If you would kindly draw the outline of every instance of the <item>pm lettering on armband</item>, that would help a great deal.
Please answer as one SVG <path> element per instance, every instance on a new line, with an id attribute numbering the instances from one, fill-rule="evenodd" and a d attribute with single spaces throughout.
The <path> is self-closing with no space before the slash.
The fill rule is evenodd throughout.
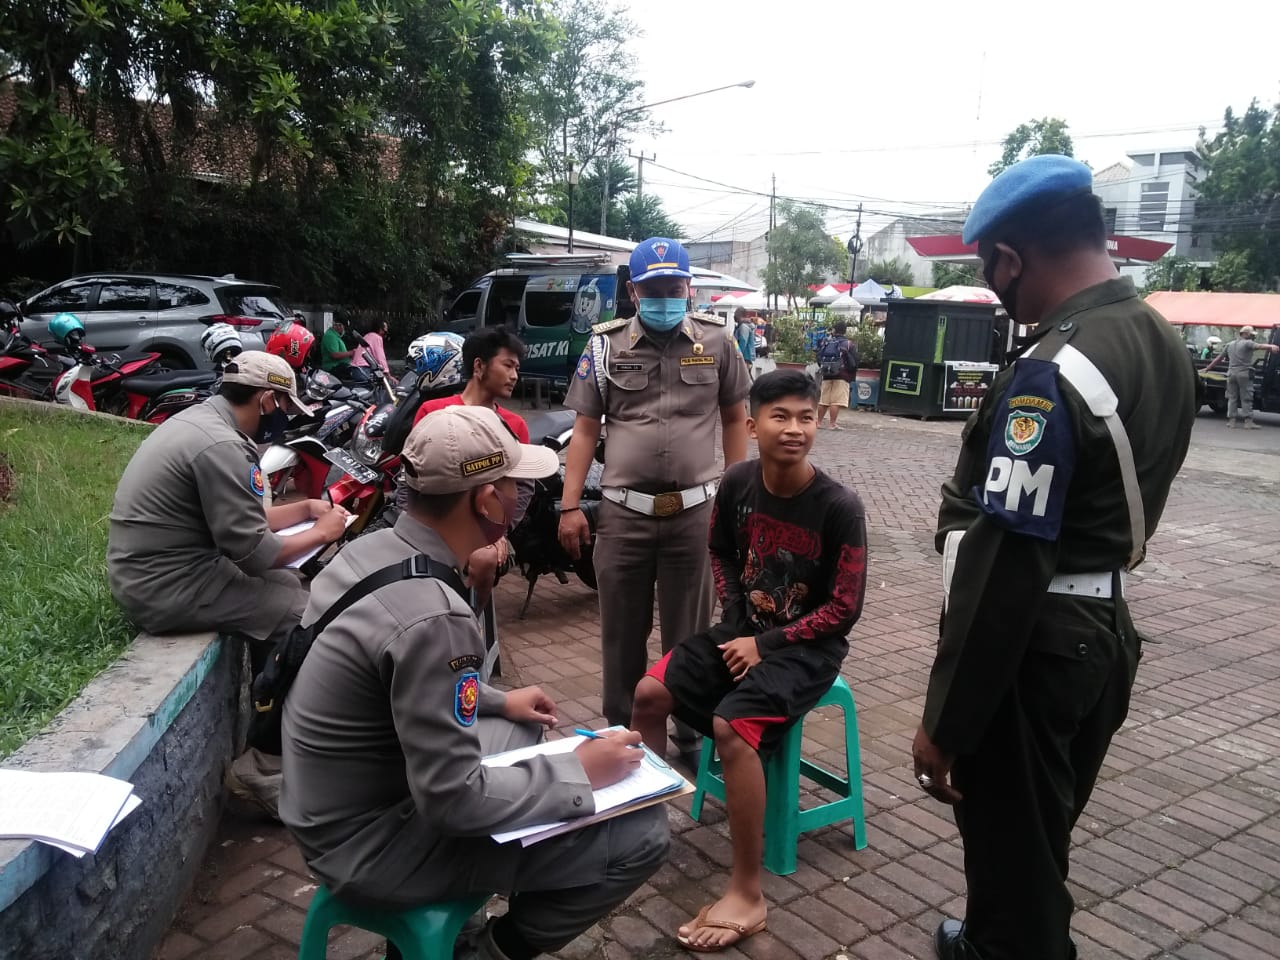
<path id="1" fill-rule="evenodd" d="M 1005 457 L 992 457 L 983 490 L 983 501 L 990 505 L 992 495 L 1003 495 L 1003 509 L 1010 513 L 1017 513 L 1021 508 L 1024 497 L 1034 497 L 1031 507 L 1031 514 L 1036 517 L 1045 517 L 1055 468 L 1053 464 L 1041 464 L 1033 469 L 1026 461 Z"/>

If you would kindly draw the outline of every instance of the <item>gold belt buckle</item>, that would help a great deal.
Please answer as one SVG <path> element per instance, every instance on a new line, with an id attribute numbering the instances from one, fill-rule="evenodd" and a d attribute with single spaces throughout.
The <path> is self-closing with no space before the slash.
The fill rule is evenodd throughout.
<path id="1" fill-rule="evenodd" d="M 655 495 L 653 501 L 654 515 L 660 518 L 672 516 L 684 508 L 683 501 L 681 493 L 677 491 Z"/>

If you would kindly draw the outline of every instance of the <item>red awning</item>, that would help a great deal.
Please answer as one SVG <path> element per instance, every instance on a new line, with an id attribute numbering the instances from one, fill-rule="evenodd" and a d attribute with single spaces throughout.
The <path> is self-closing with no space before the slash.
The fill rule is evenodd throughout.
<path id="1" fill-rule="evenodd" d="M 908 242 L 920 257 L 931 260 L 962 263 L 978 263 L 977 244 L 964 244 L 960 234 L 906 238 Z M 1172 244 L 1143 238 L 1119 235 L 1107 238 L 1108 250 L 1113 260 L 1126 263 L 1150 263 L 1157 260 L 1172 248 Z"/>
<path id="2" fill-rule="evenodd" d="M 1268 329 L 1280 323 L 1280 294 L 1266 294 L 1156 291 L 1146 297 L 1146 302 L 1158 311 L 1173 325 L 1202 325 L 1224 327 L 1238 327 L 1249 325 L 1259 329 Z"/>

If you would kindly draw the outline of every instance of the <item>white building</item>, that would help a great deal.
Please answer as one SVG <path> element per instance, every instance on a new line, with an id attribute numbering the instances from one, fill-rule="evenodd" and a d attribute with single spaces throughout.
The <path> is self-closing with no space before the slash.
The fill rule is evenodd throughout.
<path id="1" fill-rule="evenodd" d="M 916 237 L 954 234 L 959 232 L 967 212 L 963 210 L 941 210 L 933 214 L 899 218 L 867 237 L 859 257 L 859 274 L 863 273 L 866 265 L 873 261 L 896 259 L 904 261 L 911 266 L 913 284 L 919 286 L 932 286 L 933 267 L 932 262 L 920 256 L 907 241 L 907 237 Z"/>
<path id="2" fill-rule="evenodd" d="M 730 275 L 745 281 L 755 287 L 763 286 L 763 273 L 768 263 L 767 234 L 748 240 L 701 241 L 686 243 L 685 247 L 689 254 L 691 265 Z"/>
<path id="3" fill-rule="evenodd" d="M 1107 220 L 1108 234 L 1140 237 L 1172 244 L 1170 254 L 1188 258 L 1207 267 L 1216 258 L 1211 248 L 1211 237 L 1197 233 L 1195 228 L 1196 186 L 1202 172 L 1195 149 L 1186 147 L 1128 153 L 1131 164 L 1118 163 L 1094 174 L 1094 192 L 1102 199 Z"/>

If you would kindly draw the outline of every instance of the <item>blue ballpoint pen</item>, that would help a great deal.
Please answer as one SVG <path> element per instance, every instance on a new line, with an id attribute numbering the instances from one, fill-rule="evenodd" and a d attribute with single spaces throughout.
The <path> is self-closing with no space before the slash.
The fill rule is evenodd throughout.
<path id="1" fill-rule="evenodd" d="M 573 733 L 592 739 L 607 739 L 604 735 L 598 732 L 584 728 L 576 728 Z M 636 749 L 642 749 L 642 745 L 632 743 L 631 748 Z"/>

